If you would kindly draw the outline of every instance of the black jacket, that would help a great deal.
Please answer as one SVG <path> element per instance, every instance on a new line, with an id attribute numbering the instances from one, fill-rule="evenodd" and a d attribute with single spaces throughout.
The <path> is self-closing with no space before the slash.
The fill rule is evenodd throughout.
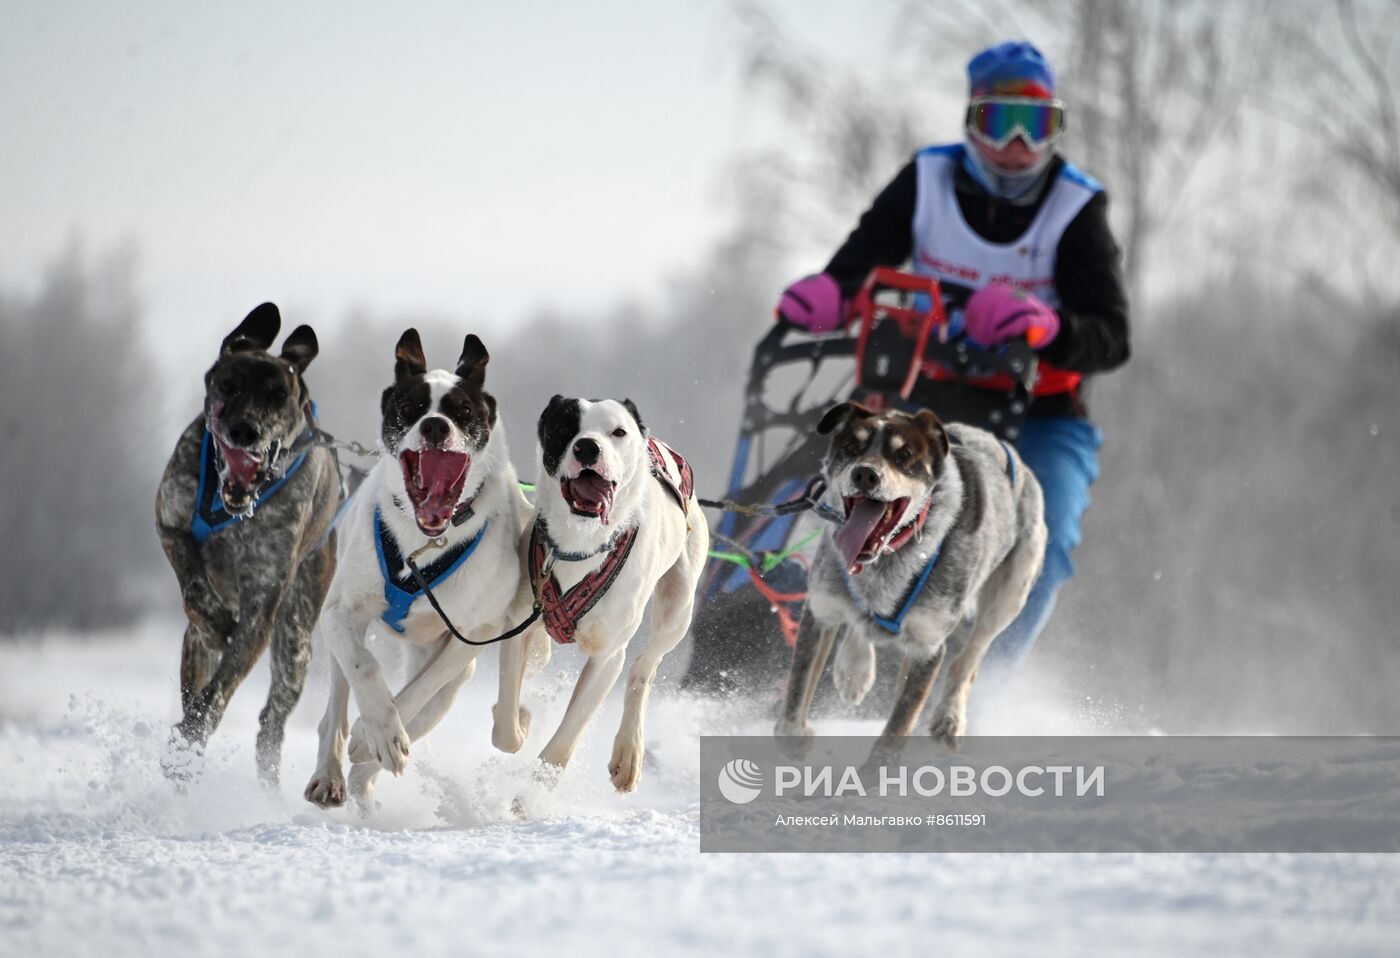
<path id="1" fill-rule="evenodd" d="M 1057 338 L 1039 354 L 1048 364 L 1086 374 L 1110 370 L 1124 364 L 1129 356 L 1128 304 L 1121 264 L 1121 251 L 1109 228 L 1106 194 L 1098 192 L 1066 227 L 1057 251 L 1053 277 L 1061 303 L 1057 310 L 1061 325 Z M 913 255 L 913 224 L 917 195 L 917 166 L 912 160 L 878 196 L 824 270 L 836 279 L 846 297 L 854 296 L 874 266 L 901 266 Z M 956 196 L 963 216 L 974 231 L 993 243 L 1011 243 L 1029 228 L 1050 190 L 1044 189 L 1032 205 L 1012 205 L 989 194 L 960 166 L 955 175 Z M 1083 415 L 1080 396 L 1038 397 L 1031 408 L 1034 415 Z M 1051 184 L 1066 162 L 1056 155 L 1045 181 Z"/>

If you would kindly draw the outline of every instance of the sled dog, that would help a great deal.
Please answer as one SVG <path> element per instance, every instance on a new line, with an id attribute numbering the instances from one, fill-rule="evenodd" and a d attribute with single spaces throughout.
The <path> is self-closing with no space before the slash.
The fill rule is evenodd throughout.
<path id="1" fill-rule="evenodd" d="M 681 456 L 650 435 L 632 401 L 573 399 L 554 395 L 538 421 L 539 464 L 534 521 L 521 542 L 527 569 L 538 593 L 541 617 L 530 633 L 545 632 L 557 643 L 576 644 L 587 659 L 561 724 L 540 755 L 543 762 L 560 770 L 567 765 L 585 729 L 623 669 L 627 646 L 641 623 L 647 603 L 654 599 L 650 637 L 628 675 L 623 717 L 608 764 L 613 785 L 622 792 L 636 788 L 644 751 L 644 712 L 659 663 L 683 638 L 691 622 L 696 585 L 708 552 L 709 532 L 694 496 L 691 469 Z M 502 654 L 502 695 L 496 709 L 495 745 L 507 752 L 519 750 L 526 730 L 510 721 L 518 711 L 522 666 L 518 649 L 512 658 Z M 504 671 L 512 669 L 512 681 L 507 684 Z"/>
<path id="2" fill-rule="evenodd" d="M 179 582 L 187 619 L 180 664 L 181 719 L 172 735 L 172 749 L 164 762 L 167 773 L 178 778 L 188 774 L 189 749 L 200 750 L 221 721 L 230 697 L 267 647 L 272 647 L 272 683 L 256 740 L 256 764 L 263 779 L 277 782 L 286 719 L 300 698 L 311 653 L 311 630 L 334 572 L 334 547 L 327 539 L 338 501 L 339 477 L 331 451 L 317 444 L 314 409 L 303 376 L 319 349 L 313 329 L 303 324 L 286 337 L 280 356 L 268 352 L 282 325 L 278 307 L 267 302 L 254 309 L 223 341 L 216 361 L 205 374 L 204 410 L 182 433 L 161 479 L 156 500 L 156 522 L 161 544 Z"/>
<path id="3" fill-rule="evenodd" d="M 513 615 L 529 613 L 528 591 L 522 590 L 518 544 L 528 508 L 509 457 L 495 399 L 483 389 L 489 354 L 476 335 L 468 335 L 455 371 L 429 370 L 417 330 L 408 329 L 395 347 L 394 383 L 381 394 L 380 456 L 340 523 L 337 568 L 317 630 L 317 644 L 332 653 L 330 695 L 321 725 L 317 767 L 305 790 L 306 800 L 324 807 L 344 805 L 348 792 L 343 762 L 350 758 L 349 795 L 362 814 L 371 811 L 374 782 L 381 769 L 401 775 L 409 763 L 410 748 L 443 718 L 461 685 L 472 676 L 480 647 L 454 639 L 406 566 L 411 557 L 451 622 L 468 638 L 480 642 L 506 632 Z M 380 635 L 405 641 L 409 682 L 392 696 L 380 664 L 365 642 L 371 627 Z M 352 730 L 348 722 L 348 702 L 352 689 L 360 715 Z M 417 554 L 435 538 L 439 546 Z"/>
<path id="4" fill-rule="evenodd" d="M 946 652 L 952 656 L 945 691 L 932 715 L 931 735 L 955 750 L 965 730 L 967 699 L 979 665 L 992 640 L 1019 614 L 1042 565 L 1046 540 L 1041 488 L 1012 447 L 983 430 L 963 424 L 943 425 L 932 412 L 873 411 L 849 401 L 830 408 L 818 425 L 819 434 L 832 436 L 823 465 L 823 507 L 842 521 L 824 534 L 810 573 L 808 598 L 800 624 L 776 735 L 802 737 L 813 735 L 807 720 L 811 699 L 838 631 L 843 633 L 833 669 L 834 681 L 846 702 L 859 703 L 874 683 L 876 646 L 887 645 L 903 656 L 893 709 L 881 737 L 881 747 L 891 747 L 910 733 L 933 688 Z"/>

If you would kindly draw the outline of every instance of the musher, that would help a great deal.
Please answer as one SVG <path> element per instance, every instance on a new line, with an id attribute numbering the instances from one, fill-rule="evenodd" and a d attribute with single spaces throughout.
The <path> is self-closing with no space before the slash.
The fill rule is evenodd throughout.
<path id="1" fill-rule="evenodd" d="M 1048 620 L 1060 588 L 1074 573 L 1071 553 L 1081 540 L 1081 522 L 1097 472 L 1101 433 L 1090 420 L 1083 400 L 1086 376 L 1120 367 L 1129 358 L 1128 307 L 1119 248 L 1109 228 L 1106 194 L 1100 184 L 1064 160 L 1055 150 L 1065 128 L 1065 105 L 1056 98 L 1053 73 L 1041 53 L 1029 43 L 1006 42 L 977 54 L 969 63 L 970 98 L 965 119 L 965 142 L 924 148 L 886 186 L 821 273 L 798 280 L 783 293 L 776 313 L 813 333 L 836 331 L 848 320 L 851 300 L 875 266 L 901 266 L 940 281 L 951 331 L 987 348 L 1024 336 L 1039 357 L 1039 374 L 1017 446 L 1044 489 L 1049 536 L 1044 568 L 1022 613 L 992 645 L 985 664 L 1002 671 L 1024 659 Z M 927 362 L 909 403 L 941 412 L 949 377 L 945 370 Z"/>

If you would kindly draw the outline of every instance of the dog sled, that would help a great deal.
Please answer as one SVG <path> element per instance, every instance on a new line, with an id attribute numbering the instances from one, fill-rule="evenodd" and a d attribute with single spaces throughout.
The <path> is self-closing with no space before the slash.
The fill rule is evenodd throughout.
<path id="1" fill-rule="evenodd" d="M 732 505 L 713 525 L 711 557 L 702 579 L 691 633 L 693 652 L 682 687 L 711 694 L 778 688 L 784 680 L 806 592 L 807 566 L 821 534 L 821 519 L 806 510 L 779 507 L 809 496 L 828 443 L 815 427 L 830 405 L 848 398 L 873 408 L 932 409 L 942 420 L 972 423 L 1015 445 L 1025 418 L 1037 372 L 1036 356 L 1023 339 L 997 349 L 984 349 L 961 336 L 958 316 L 951 323 L 937 280 L 931 278 L 880 267 L 871 273 L 852 304 L 847 333 L 813 336 L 780 318 L 756 345 L 746 382 L 742 420 L 724 498 Z"/>

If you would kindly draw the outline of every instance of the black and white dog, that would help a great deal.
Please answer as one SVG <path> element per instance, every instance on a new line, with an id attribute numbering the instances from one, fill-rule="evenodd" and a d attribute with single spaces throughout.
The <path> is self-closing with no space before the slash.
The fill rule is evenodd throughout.
<path id="1" fill-rule="evenodd" d="M 282 324 L 276 305 L 264 302 L 224 339 L 217 362 L 206 372 L 204 410 L 183 432 L 162 477 L 155 504 L 160 541 L 179 581 L 187 617 L 180 668 L 182 715 L 165 768 L 176 777 L 188 771 L 186 746 L 201 747 L 220 722 L 231 695 L 270 643 L 272 650 L 272 684 L 257 736 L 257 763 L 263 779 L 276 782 L 286 719 L 299 699 L 311 654 L 311 632 L 334 571 L 334 545 L 328 539 L 339 497 L 339 477 L 332 453 L 317 444 L 313 408 L 303 376 L 319 349 L 313 329 L 303 324 L 288 337 L 279 356 L 268 352 Z"/>
<path id="2" fill-rule="evenodd" d="M 817 431 L 833 438 L 822 468 L 826 484 L 823 507 L 845 517 L 838 530 L 824 534 L 810 573 L 808 599 L 800 625 L 782 713 L 775 735 L 804 737 L 813 733 L 806 719 L 813 694 L 838 630 L 845 630 L 834 666 L 834 681 L 848 703 L 859 703 L 875 681 L 875 646 L 892 645 L 903 657 L 894 707 L 880 740 L 885 748 L 910 733 L 931 692 L 954 631 L 966 627 L 952 659 L 945 692 L 933 715 L 931 735 L 954 749 L 965 731 L 968 695 L 981 660 L 993 640 L 1019 614 L 1042 565 L 1046 540 L 1041 488 L 1014 450 L 986 431 L 963 424 L 942 425 L 933 413 L 875 412 L 847 401 L 826 412 Z"/>
<path id="3" fill-rule="evenodd" d="M 407 329 L 396 346 L 395 383 L 382 393 L 381 456 L 339 526 L 338 569 L 320 620 L 317 640 L 333 653 L 331 692 L 320 730 L 318 765 L 304 793 L 308 801 L 325 807 L 345 803 L 347 786 L 343 769 L 349 733 L 349 792 L 362 814 L 370 811 L 374 782 L 381 768 L 401 775 L 408 763 L 410 746 L 442 720 L 461 685 L 472 676 L 481 646 L 467 645 L 452 637 L 410 573 L 406 560 L 436 539 L 442 543 L 415 561 L 447 616 L 466 637 L 477 642 L 497 636 L 529 612 L 529 594 L 522 581 L 518 544 L 529 508 L 510 460 L 494 397 L 483 389 L 489 355 L 478 337 L 468 334 L 455 372 L 428 369 L 417 330 Z M 395 696 L 391 694 L 380 664 L 366 645 L 366 631 L 372 629 L 407 641 L 411 681 Z M 348 699 L 353 688 L 360 715 L 352 731 L 348 722 Z"/>
<path id="4" fill-rule="evenodd" d="M 608 765 L 614 787 L 626 792 L 636 787 L 644 751 L 644 712 L 659 662 L 683 639 L 691 622 L 696 585 L 708 552 L 709 532 L 694 496 L 691 469 L 678 454 L 651 437 L 631 401 L 569 399 L 555 395 L 538 421 L 539 464 L 534 523 L 523 545 L 532 582 L 538 583 L 543 620 L 531 629 L 532 638 L 543 631 L 559 643 L 576 643 L 587 659 L 561 725 L 540 754 L 544 763 L 561 769 L 568 763 L 584 730 L 621 673 L 628 644 L 639 627 L 648 602 L 654 599 L 649 641 L 630 669 L 621 724 Z M 523 651 L 518 649 L 511 657 L 503 652 L 501 693 L 493 742 L 507 752 L 522 746 L 526 730 L 508 720 L 518 713 Z"/>

